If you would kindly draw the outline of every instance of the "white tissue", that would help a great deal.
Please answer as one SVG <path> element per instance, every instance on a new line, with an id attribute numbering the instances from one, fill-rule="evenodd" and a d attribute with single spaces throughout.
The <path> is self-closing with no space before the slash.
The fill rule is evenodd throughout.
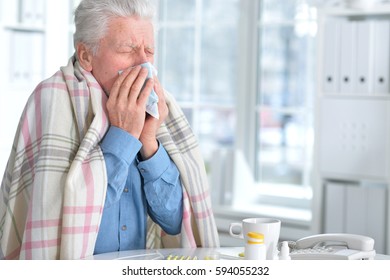
<path id="1" fill-rule="evenodd" d="M 158 102 L 158 97 L 153 88 L 149 96 L 146 106 L 146 112 L 152 116 L 157 119 L 159 119 Z M 157 75 L 157 71 L 154 66 L 151 63 L 147 62 L 139 65 L 148 69 L 148 78 L 153 78 L 154 75 Z M 119 75 L 123 73 L 123 69 L 117 72 Z"/>

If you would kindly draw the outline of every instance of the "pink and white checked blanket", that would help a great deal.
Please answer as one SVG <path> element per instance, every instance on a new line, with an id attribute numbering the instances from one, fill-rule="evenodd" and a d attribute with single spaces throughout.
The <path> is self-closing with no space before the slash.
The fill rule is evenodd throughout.
<path id="1" fill-rule="evenodd" d="M 77 259 L 92 255 L 94 248 L 104 205 L 107 182 L 104 158 L 99 143 L 104 136 L 109 126 L 105 105 L 107 98 L 100 86 L 92 75 L 81 68 L 76 60 L 72 57 L 67 66 L 63 67 L 55 75 L 39 84 L 28 100 L 19 124 L 11 153 L 0 189 L 0 259 Z M 197 142 L 183 113 L 170 94 L 166 92 L 166 98 L 170 113 L 165 122 L 159 130 L 158 137 L 179 169 L 183 187 L 183 218 L 181 234 L 170 237 L 149 219 L 147 242 L 147 248 L 170 247 L 219 247 L 219 241 L 211 206 L 207 178 Z"/>

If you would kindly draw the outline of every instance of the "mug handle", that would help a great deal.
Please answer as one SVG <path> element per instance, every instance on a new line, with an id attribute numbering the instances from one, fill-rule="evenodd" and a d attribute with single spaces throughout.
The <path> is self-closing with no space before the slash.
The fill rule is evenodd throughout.
<path id="1" fill-rule="evenodd" d="M 231 223 L 229 228 L 229 232 L 232 237 L 240 239 L 244 239 L 243 235 L 242 224 L 243 223 Z M 233 232 L 233 228 L 235 227 L 239 227 L 241 229 L 239 234 L 234 234 Z"/>

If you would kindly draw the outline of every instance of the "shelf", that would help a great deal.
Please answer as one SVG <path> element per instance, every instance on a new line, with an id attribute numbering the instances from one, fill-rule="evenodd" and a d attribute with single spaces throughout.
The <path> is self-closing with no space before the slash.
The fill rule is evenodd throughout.
<path id="1" fill-rule="evenodd" d="M 24 32 L 29 32 L 44 33 L 45 31 L 45 27 L 41 26 L 34 26 L 21 24 L 18 24 L 14 25 L 5 25 L 4 27 L 6 30 Z"/>
<path id="2" fill-rule="evenodd" d="M 389 181 L 390 177 L 381 177 L 367 176 L 359 174 L 340 174 L 333 172 L 328 172 L 324 171 L 321 176 L 323 180 L 331 180 L 349 182 L 362 182 L 381 183 L 385 183 Z"/>
<path id="3" fill-rule="evenodd" d="M 321 15 L 328 16 L 352 17 L 369 16 L 389 16 L 390 12 L 390 4 L 385 4 L 387 5 L 378 5 L 371 8 L 362 9 L 352 8 L 343 7 L 335 8 L 331 8 L 319 9 Z"/>
<path id="4" fill-rule="evenodd" d="M 328 197 L 328 183 L 350 184 L 359 186 L 364 183 L 369 186 L 379 184 L 390 188 L 390 174 L 388 170 L 389 163 L 390 135 L 387 129 L 390 123 L 390 93 L 387 81 L 389 77 L 388 68 L 388 34 L 390 18 L 390 4 L 378 5 L 371 8 L 362 9 L 342 7 L 324 8 L 318 10 L 318 35 L 317 74 L 318 82 L 317 87 L 315 124 L 315 142 L 313 172 L 313 179 L 316 185 L 313 189 L 313 221 L 319 221 L 316 226 L 323 231 L 335 231 L 330 227 L 329 220 L 336 227 L 342 226 L 342 230 L 337 227 L 336 231 L 351 231 L 374 236 L 382 251 L 390 252 L 390 218 L 389 211 L 390 191 L 382 195 L 384 202 L 371 207 L 366 204 L 362 207 L 356 207 L 356 203 L 350 208 L 346 208 L 350 202 L 354 202 L 356 197 L 360 198 L 361 192 L 355 193 L 358 188 L 350 187 L 351 191 L 341 199 L 339 194 Z M 338 198 L 341 204 L 340 210 L 361 213 L 361 223 L 346 225 L 343 212 L 333 210 Z M 351 77 L 355 79 L 362 76 L 367 77 L 364 87 L 360 84 L 353 86 L 342 81 L 340 77 Z M 336 83 L 326 83 L 324 77 L 332 77 L 337 75 Z M 380 226 L 366 227 L 367 221 L 380 222 Z M 386 83 L 379 83 L 378 77 L 385 77 Z M 376 219 L 379 214 L 382 220 Z M 374 227 L 376 231 L 370 231 Z"/>
<path id="5" fill-rule="evenodd" d="M 334 98 L 347 99 L 351 98 L 352 99 L 381 99 L 390 100 L 390 93 L 378 93 L 364 94 L 344 93 L 322 93 L 320 97 L 325 98 Z"/>

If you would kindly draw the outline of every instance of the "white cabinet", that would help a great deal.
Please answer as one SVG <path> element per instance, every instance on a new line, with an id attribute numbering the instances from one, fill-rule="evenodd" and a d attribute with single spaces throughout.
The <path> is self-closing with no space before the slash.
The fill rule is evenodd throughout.
<path id="1" fill-rule="evenodd" d="M 390 253 L 389 191 L 390 181 L 390 82 L 390 6 L 381 5 L 368 10 L 341 9 L 319 10 L 318 39 L 318 93 L 316 99 L 316 131 L 315 152 L 313 216 L 318 223 L 314 226 L 318 232 L 344 232 L 369 235 L 376 239 L 377 251 L 383 253 Z"/>
<path id="2" fill-rule="evenodd" d="M 72 51 L 71 35 L 73 31 L 71 15 L 77 0 L 24 0 L 14 1 L 0 0 L 0 83 L 1 87 L 0 98 L 0 178 L 3 173 L 11 148 L 14 135 L 18 121 L 26 101 L 29 96 L 39 82 L 55 73 L 61 66 L 65 65 Z"/>

